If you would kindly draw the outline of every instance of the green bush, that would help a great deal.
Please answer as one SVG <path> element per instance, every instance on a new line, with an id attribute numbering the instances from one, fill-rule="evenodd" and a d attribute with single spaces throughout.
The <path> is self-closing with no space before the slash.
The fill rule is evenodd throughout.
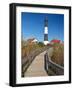
<path id="1" fill-rule="evenodd" d="M 39 47 L 43 47 L 45 45 L 41 42 L 38 43 Z"/>

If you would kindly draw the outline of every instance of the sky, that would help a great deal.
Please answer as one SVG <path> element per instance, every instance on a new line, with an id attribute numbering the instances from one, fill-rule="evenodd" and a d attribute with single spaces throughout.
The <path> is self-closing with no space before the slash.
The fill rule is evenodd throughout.
<path id="1" fill-rule="evenodd" d="M 64 41 L 64 15 L 62 14 L 51 14 L 37 13 L 30 13 L 22 12 L 21 17 L 21 23 L 22 37 L 26 40 L 30 38 L 35 38 L 39 41 L 44 41 L 44 21 L 47 16 L 48 19 L 48 41 L 50 41 L 54 39 L 58 39 Z"/>

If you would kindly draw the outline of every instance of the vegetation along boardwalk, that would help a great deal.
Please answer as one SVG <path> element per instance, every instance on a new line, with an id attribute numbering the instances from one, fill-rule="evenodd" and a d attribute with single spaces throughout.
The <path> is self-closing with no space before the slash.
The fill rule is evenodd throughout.
<path id="1" fill-rule="evenodd" d="M 43 52 L 37 56 L 35 58 L 31 64 L 28 68 L 26 72 L 25 73 L 25 77 L 30 77 L 43 76 L 48 76 L 44 68 L 44 54 L 47 52 L 45 51 Z"/>

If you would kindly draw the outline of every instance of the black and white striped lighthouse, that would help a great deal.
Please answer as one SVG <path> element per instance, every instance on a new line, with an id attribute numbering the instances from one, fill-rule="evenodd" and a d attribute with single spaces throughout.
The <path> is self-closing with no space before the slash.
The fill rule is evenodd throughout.
<path id="1" fill-rule="evenodd" d="M 48 40 L 48 18 L 46 16 L 44 23 L 44 45 L 47 45 L 49 43 Z"/>

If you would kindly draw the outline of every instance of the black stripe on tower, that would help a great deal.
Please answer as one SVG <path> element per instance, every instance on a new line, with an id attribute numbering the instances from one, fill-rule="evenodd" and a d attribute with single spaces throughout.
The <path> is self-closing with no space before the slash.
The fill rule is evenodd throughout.
<path id="1" fill-rule="evenodd" d="M 46 17 L 45 22 L 45 27 L 48 27 L 48 17 Z"/>
<path id="2" fill-rule="evenodd" d="M 44 34 L 44 41 L 48 41 L 48 34 Z"/>

